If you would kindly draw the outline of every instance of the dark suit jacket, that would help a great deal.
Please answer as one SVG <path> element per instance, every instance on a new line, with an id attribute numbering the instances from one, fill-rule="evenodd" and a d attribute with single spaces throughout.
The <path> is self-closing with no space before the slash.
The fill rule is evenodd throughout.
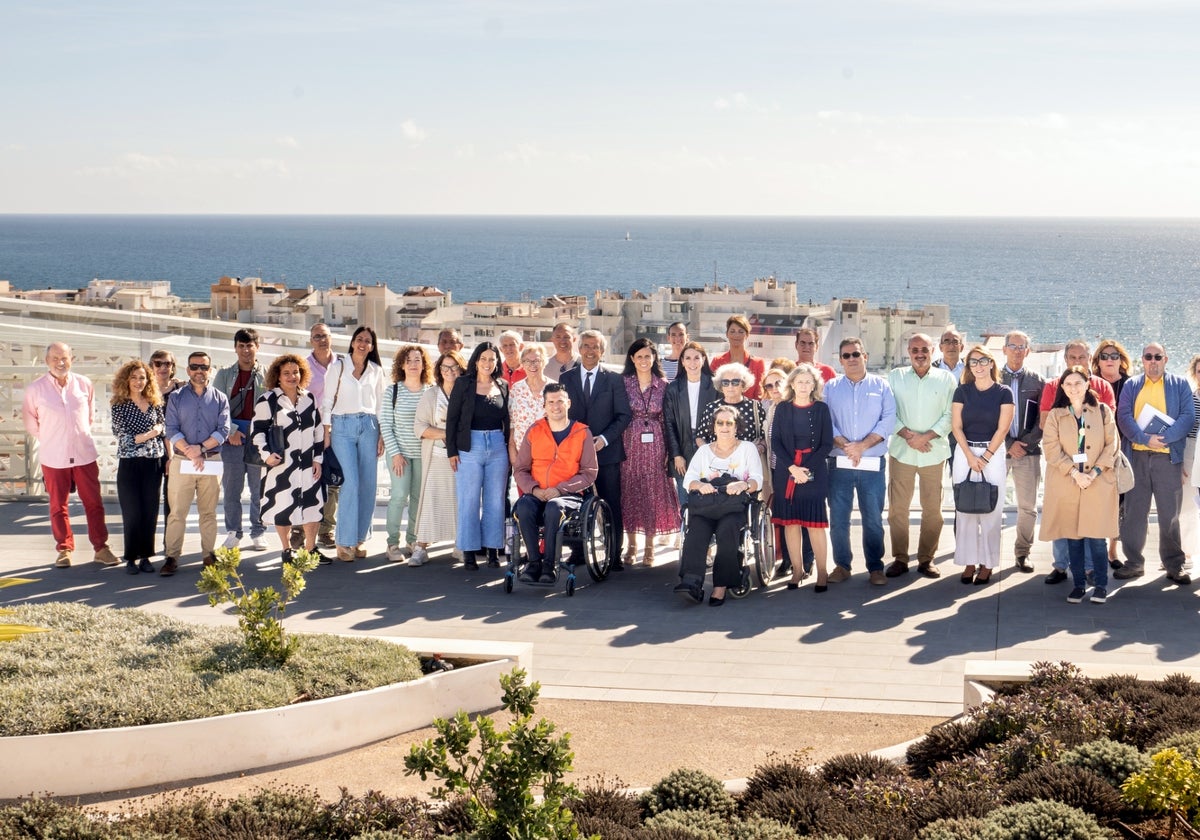
<path id="1" fill-rule="evenodd" d="M 476 377 L 461 375 L 455 382 L 448 400 L 446 431 L 446 443 L 447 457 L 457 457 L 461 451 L 471 451 L 471 427 L 475 404 Z M 507 445 L 510 432 L 510 417 L 508 409 L 509 384 L 502 379 L 496 379 L 495 383 L 499 390 L 503 413 L 502 428 L 504 439 Z"/>
<path id="2" fill-rule="evenodd" d="M 581 364 L 563 374 L 559 380 L 565 387 L 571 403 L 569 410 L 569 419 L 585 423 L 594 436 L 603 436 L 607 443 L 598 454 L 598 464 L 602 466 L 621 463 L 625 458 L 623 432 L 633 418 L 625 388 L 623 376 L 600 367 L 595 376 L 590 399 L 586 401 L 583 394 L 583 369 Z"/>
<path id="3" fill-rule="evenodd" d="M 1040 400 L 1045 381 L 1041 376 L 1023 367 L 1015 411 L 1021 433 L 1015 438 L 1010 435 L 1006 436 L 1006 448 L 1010 447 L 1016 439 L 1025 444 L 1026 454 L 1039 455 L 1042 436 L 1042 430 L 1040 426 Z M 1009 389 L 1012 377 L 1006 366 L 1001 366 L 1001 385 Z"/>
<path id="4" fill-rule="evenodd" d="M 697 431 L 692 427 L 686 373 L 684 373 L 669 384 L 664 399 L 664 415 L 668 456 L 672 460 L 669 465 L 669 473 L 675 476 L 674 457 L 682 456 L 689 464 L 698 447 L 695 442 Z M 697 416 L 698 423 L 705 406 L 720 399 L 722 395 L 716 388 L 711 376 L 701 374 Z"/>

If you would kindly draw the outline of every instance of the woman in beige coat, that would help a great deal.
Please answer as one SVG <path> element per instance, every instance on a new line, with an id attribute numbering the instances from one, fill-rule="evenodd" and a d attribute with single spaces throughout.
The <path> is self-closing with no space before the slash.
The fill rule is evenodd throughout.
<path id="1" fill-rule="evenodd" d="M 1085 547 L 1088 542 L 1093 557 L 1104 557 L 1105 539 L 1118 534 L 1118 498 L 1114 466 L 1119 441 L 1113 413 L 1099 402 L 1089 387 L 1087 371 L 1080 367 L 1071 367 L 1060 377 L 1057 397 L 1046 421 L 1042 445 L 1046 462 L 1043 509 L 1040 536 L 1042 540 L 1067 539 L 1074 587 L 1067 600 L 1078 604 L 1086 594 Z M 1106 563 L 1096 563 L 1092 603 L 1105 603 L 1108 571 Z"/>

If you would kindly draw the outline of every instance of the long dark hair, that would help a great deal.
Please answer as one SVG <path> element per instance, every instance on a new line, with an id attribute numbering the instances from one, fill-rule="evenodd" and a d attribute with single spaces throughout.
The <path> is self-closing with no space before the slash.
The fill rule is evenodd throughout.
<path id="1" fill-rule="evenodd" d="M 366 332 L 371 336 L 372 342 L 372 347 L 367 356 L 367 362 L 373 362 L 382 369 L 382 364 L 378 349 L 378 341 L 376 333 L 370 326 L 365 325 L 361 325 L 355 329 L 351 337 L 348 349 L 347 354 L 352 356 L 354 340 L 358 337 L 360 333 Z"/>
<path id="2" fill-rule="evenodd" d="M 497 345 L 491 341 L 485 340 L 477 345 L 471 355 L 467 365 L 466 376 L 472 379 L 478 379 L 478 361 L 483 352 L 490 350 L 495 354 L 496 364 L 492 374 L 493 381 L 502 379 L 501 361 L 503 357 Z"/>
<path id="3" fill-rule="evenodd" d="M 1082 377 L 1089 386 L 1084 396 L 1083 401 L 1085 405 L 1098 405 L 1097 396 L 1090 386 L 1090 376 L 1086 368 L 1079 366 L 1073 366 L 1064 371 L 1057 380 L 1057 391 L 1052 408 L 1066 407 L 1072 404 L 1063 387 L 1063 383 L 1067 377 L 1074 374 Z"/>
<path id="4" fill-rule="evenodd" d="M 682 346 L 680 353 L 680 366 L 682 374 L 682 357 L 685 352 L 689 350 L 694 350 L 700 353 L 703 361 L 701 369 L 701 377 L 707 376 L 713 378 L 713 372 L 710 366 L 708 354 L 704 347 L 694 340 L 690 340 Z"/>
<path id="5" fill-rule="evenodd" d="M 624 367 L 622 374 L 626 376 L 636 375 L 637 371 L 633 361 L 633 355 L 648 347 L 653 352 L 653 362 L 651 370 L 652 376 L 656 378 L 665 378 L 660 362 L 657 346 L 649 338 L 643 337 L 634 340 L 629 347 L 626 355 Z"/>

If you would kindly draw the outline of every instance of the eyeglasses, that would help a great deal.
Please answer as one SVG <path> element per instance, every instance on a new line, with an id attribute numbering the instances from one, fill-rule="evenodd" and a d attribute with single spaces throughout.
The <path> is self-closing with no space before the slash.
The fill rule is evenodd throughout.
<path id="1" fill-rule="evenodd" d="M 332 338 L 330 334 L 315 334 L 311 336 L 311 340 L 318 341 L 328 341 Z"/>
<path id="2" fill-rule="evenodd" d="M 846 360 L 853 358 L 861 358 L 864 354 L 860 351 L 854 351 L 850 352 L 845 352 L 841 353 L 841 359 Z"/>
<path id="3" fill-rule="evenodd" d="M 968 365 L 975 367 L 989 367 L 994 363 L 991 359 L 984 357 L 977 357 L 969 360 Z"/>
<path id="4" fill-rule="evenodd" d="M 1008 349 L 1019 352 L 1023 352 L 1029 349 L 1028 344 L 1017 344 L 1009 343 L 1004 346 Z"/>
<path id="5" fill-rule="evenodd" d="M 457 374 L 461 372 L 457 365 L 440 365 L 439 368 L 443 374 Z"/>
<path id="6" fill-rule="evenodd" d="M 733 386 L 744 387 L 744 382 L 740 379 L 723 379 L 719 381 L 720 387 L 731 387 Z"/>
<path id="7" fill-rule="evenodd" d="M 204 364 L 189 364 L 188 367 L 189 371 L 206 371 L 210 370 L 210 365 Z"/>
<path id="8" fill-rule="evenodd" d="M 728 420 L 716 420 L 713 424 L 717 427 L 736 427 L 736 421 Z"/>
<path id="9" fill-rule="evenodd" d="M 521 359 L 521 364 L 524 365 L 536 364 L 540 367 L 541 366 L 540 361 L 537 356 L 531 356 Z"/>
<path id="10" fill-rule="evenodd" d="M 771 381 L 773 382 L 763 384 L 763 388 L 766 390 L 778 390 L 780 387 L 780 383 L 777 381 Z"/>
<path id="11" fill-rule="evenodd" d="M 1161 361 L 1166 357 L 1161 354 L 1157 354 L 1145 353 L 1142 358 L 1146 361 Z"/>
<path id="12" fill-rule="evenodd" d="M 956 338 L 942 338 L 940 344 L 961 344 L 960 340 Z"/>
<path id="13" fill-rule="evenodd" d="M 1097 355 L 1099 360 L 1119 361 L 1122 358 L 1118 352 L 1101 352 Z"/>
<path id="14" fill-rule="evenodd" d="M 152 366 L 156 368 L 162 367 L 167 368 L 171 367 L 173 363 L 168 360 L 153 360 L 151 363 Z"/>

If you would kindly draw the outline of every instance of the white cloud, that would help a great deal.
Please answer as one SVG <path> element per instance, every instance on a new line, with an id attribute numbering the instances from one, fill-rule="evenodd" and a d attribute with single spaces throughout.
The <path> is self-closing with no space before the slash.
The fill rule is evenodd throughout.
<path id="1" fill-rule="evenodd" d="M 527 143 L 522 143 L 511 149 L 500 154 L 500 159 L 505 162 L 514 163 L 519 163 L 527 165 L 540 158 L 542 153 L 536 145 Z"/>
<path id="2" fill-rule="evenodd" d="M 766 106 L 753 100 L 745 92 L 735 92 L 731 97 L 721 96 L 714 100 L 713 107 L 717 110 L 733 110 L 763 114 L 781 111 L 780 105 L 773 101 Z"/>
<path id="3" fill-rule="evenodd" d="M 427 132 L 416 124 L 412 119 L 406 119 L 401 125 L 401 132 L 406 139 L 414 143 L 420 143 L 427 139 Z"/>
<path id="4" fill-rule="evenodd" d="M 460 144 L 454 148 L 454 157 L 458 159 L 472 159 L 476 156 L 476 151 L 473 144 L 468 143 L 466 144 Z"/>
<path id="5" fill-rule="evenodd" d="M 278 145 L 288 148 L 295 149 L 299 149 L 300 147 L 299 141 L 293 136 L 289 135 L 278 137 L 276 141 Z"/>
<path id="6" fill-rule="evenodd" d="M 198 176 L 217 178 L 232 178 L 240 180 L 261 175 L 283 178 L 290 178 L 290 172 L 285 162 L 279 159 L 262 157 L 249 159 L 229 158 L 202 159 L 180 158 L 170 155 L 149 155 L 137 152 L 122 154 L 113 164 L 81 168 L 78 172 L 83 176 L 119 179 L 132 179 L 147 176 L 187 178 Z"/>

